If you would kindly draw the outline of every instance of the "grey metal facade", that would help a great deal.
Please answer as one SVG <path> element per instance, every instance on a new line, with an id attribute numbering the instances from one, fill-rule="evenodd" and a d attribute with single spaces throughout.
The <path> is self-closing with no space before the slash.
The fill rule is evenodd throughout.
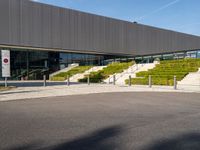
<path id="1" fill-rule="evenodd" d="M 143 55 L 163 53 L 178 51 L 200 49 L 200 37 L 152 27 L 120 20 L 110 18 L 72 10 L 38 3 L 27 0 L 0 0 L 0 45 L 27 47 L 51 49 L 86 53 L 94 52 L 95 53 L 127 55 Z"/>

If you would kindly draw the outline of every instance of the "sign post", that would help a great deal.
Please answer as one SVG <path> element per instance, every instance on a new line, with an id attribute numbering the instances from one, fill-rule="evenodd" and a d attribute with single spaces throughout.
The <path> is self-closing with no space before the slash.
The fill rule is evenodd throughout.
<path id="1" fill-rule="evenodd" d="M 1 57 L 2 63 L 2 77 L 6 78 L 5 79 L 5 87 L 7 87 L 7 78 L 11 76 L 10 71 L 10 50 L 3 50 L 1 51 L 1 55 L 2 59 Z"/>

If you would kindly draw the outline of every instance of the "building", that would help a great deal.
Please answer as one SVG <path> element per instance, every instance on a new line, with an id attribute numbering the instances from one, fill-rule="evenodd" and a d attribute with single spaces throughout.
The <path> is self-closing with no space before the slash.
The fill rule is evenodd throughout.
<path id="1" fill-rule="evenodd" d="M 12 79 L 20 79 L 23 75 L 30 79 L 40 79 L 44 69 L 49 69 L 49 72 L 53 72 L 72 63 L 78 63 L 81 65 L 102 65 L 114 60 L 121 61 L 126 61 L 134 59 L 137 61 L 150 61 L 157 57 L 161 59 L 167 59 L 189 57 L 200 57 L 200 37 L 191 35 L 144 25 L 133 22 L 129 22 L 101 16 L 49 5 L 39 3 L 27 0 L 0 0 L 0 18 L 1 22 L 0 27 L 0 49 L 7 49 L 11 50 L 11 61 Z"/>

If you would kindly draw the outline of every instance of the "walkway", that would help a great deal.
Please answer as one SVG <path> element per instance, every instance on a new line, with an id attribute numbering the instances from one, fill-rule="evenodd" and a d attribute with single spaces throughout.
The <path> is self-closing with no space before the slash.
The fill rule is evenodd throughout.
<path id="1" fill-rule="evenodd" d="M 31 87 L 29 86 L 25 86 L 24 82 L 24 87 L 20 87 L 7 91 L 0 92 L 0 101 L 14 100 L 21 99 L 37 98 L 44 97 L 54 97 L 58 96 L 75 95 L 79 95 L 95 93 L 100 93 L 121 92 L 145 92 L 143 91 L 150 92 L 196 92 L 200 93 L 200 87 L 196 88 L 189 89 L 185 88 L 179 88 L 178 86 L 178 90 L 174 90 L 172 86 L 154 86 L 151 88 L 147 87 L 149 86 L 135 85 L 130 87 L 126 86 L 113 85 L 105 84 L 89 84 L 91 85 L 83 84 L 72 84 L 71 86 L 67 86 L 64 82 L 60 82 L 63 84 L 57 85 L 59 82 L 54 82 L 56 83 L 57 84 L 53 85 L 55 83 L 50 81 L 47 85 L 52 85 L 46 87 L 40 86 L 35 86 Z M 31 85 L 31 82 L 27 82 L 28 85 Z M 42 85 L 42 82 L 40 82 L 40 85 Z M 38 83 L 39 85 L 39 80 Z"/>

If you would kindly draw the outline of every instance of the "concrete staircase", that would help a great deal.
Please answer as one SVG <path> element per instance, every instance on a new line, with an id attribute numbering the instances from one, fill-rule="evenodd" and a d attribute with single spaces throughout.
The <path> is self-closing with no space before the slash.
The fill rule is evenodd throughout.
<path id="1" fill-rule="evenodd" d="M 179 81 L 178 80 L 178 85 L 179 87 L 188 86 L 194 86 L 195 87 L 200 86 L 200 67 L 198 71 L 199 72 L 189 73 L 183 80 Z"/>
<path id="2" fill-rule="evenodd" d="M 58 74 L 63 72 L 67 72 L 72 69 L 80 65 L 78 64 L 73 64 L 69 65 L 69 66 L 65 68 L 55 72 L 49 75 L 50 78 Z"/>
<path id="3" fill-rule="evenodd" d="M 156 65 L 157 63 L 158 65 L 158 62 L 154 62 L 154 63 L 136 64 L 133 64 L 135 65 L 129 67 L 129 68 L 125 70 L 121 73 L 119 73 L 115 74 L 116 82 L 116 84 L 121 85 L 125 85 L 125 80 L 129 78 L 130 75 L 132 79 L 133 78 L 137 77 L 136 76 L 136 73 L 143 71 L 148 71 L 149 69 L 153 69 Z M 104 80 L 105 83 L 113 83 L 113 75 L 111 75 L 108 79 Z"/>
<path id="4" fill-rule="evenodd" d="M 84 78 L 84 76 L 90 74 L 92 72 L 96 72 L 103 69 L 104 68 L 108 66 L 94 66 L 96 67 L 92 67 L 92 68 L 88 70 L 83 73 L 77 74 L 73 76 L 70 78 L 70 82 L 78 82 L 78 80 Z"/>

